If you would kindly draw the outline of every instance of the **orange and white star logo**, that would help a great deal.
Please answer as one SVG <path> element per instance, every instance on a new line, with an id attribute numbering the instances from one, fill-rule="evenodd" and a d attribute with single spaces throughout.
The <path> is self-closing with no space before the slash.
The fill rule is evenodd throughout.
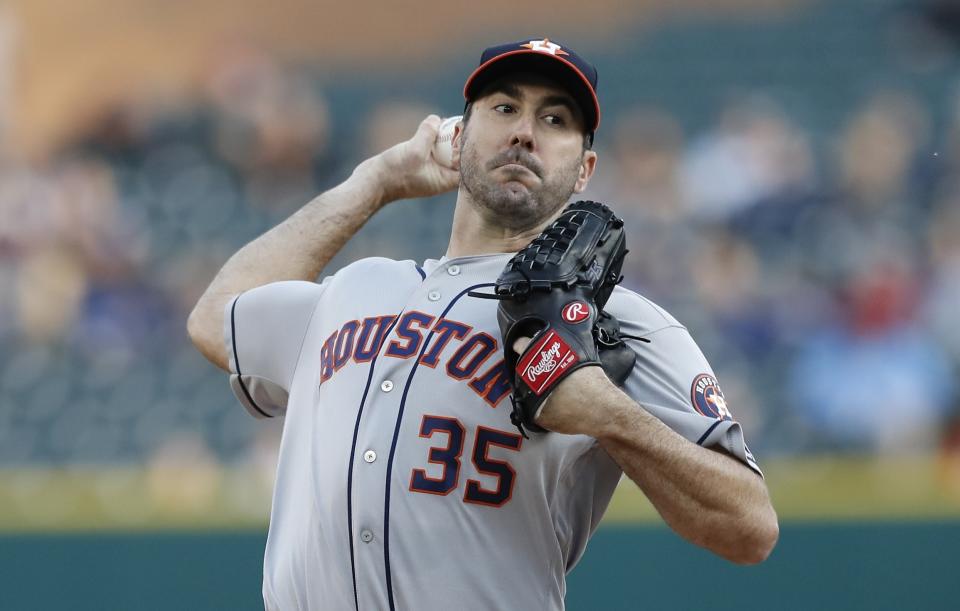
<path id="1" fill-rule="evenodd" d="M 723 395 L 715 389 L 712 393 L 708 392 L 704 393 L 704 398 L 715 408 L 718 413 L 720 418 L 727 419 L 732 419 L 732 415 L 728 408 Z"/>
<path id="2" fill-rule="evenodd" d="M 732 420 L 733 418 L 716 378 L 711 374 L 703 373 L 698 375 L 694 379 L 691 390 L 691 398 L 694 409 L 699 413 L 708 417 L 723 420 Z"/>
<path id="3" fill-rule="evenodd" d="M 532 40 L 520 46 L 536 51 L 546 53 L 553 55 L 569 55 L 558 44 L 551 42 L 547 38 L 540 40 Z"/>

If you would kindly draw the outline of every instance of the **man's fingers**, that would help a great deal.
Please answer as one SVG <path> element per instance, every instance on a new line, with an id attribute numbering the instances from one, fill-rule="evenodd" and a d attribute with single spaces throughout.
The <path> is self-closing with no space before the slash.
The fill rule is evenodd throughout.
<path id="1" fill-rule="evenodd" d="M 448 168 L 441 165 L 437 164 L 440 172 L 443 176 L 444 180 L 448 182 L 451 186 L 450 188 L 456 187 L 460 181 L 460 174 L 458 168 Z"/>
<path id="2" fill-rule="evenodd" d="M 426 117 L 420 124 L 416 133 L 413 139 L 420 141 L 424 144 L 432 147 L 437 138 L 439 127 L 442 121 L 441 117 L 432 113 Z"/>
<path id="3" fill-rule="evenodd" d="M 514 341 L 513 346 L 514 351 L 518 354 L 522 354 L 526 348 L 532 340 L 528 337 L 519 337 Z"/>

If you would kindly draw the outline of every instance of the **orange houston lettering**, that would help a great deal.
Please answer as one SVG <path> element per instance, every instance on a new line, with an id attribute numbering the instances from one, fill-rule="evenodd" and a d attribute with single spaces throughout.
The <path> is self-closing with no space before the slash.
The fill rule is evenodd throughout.
<path id="1" fill-rule="evenodd" d="M 355 319 L 344 324 L 341 328 L 338 335 L 333 353 L 333 359 L 334 371 L 338 371 L 345 365 L 352 355 L 354 347 L 354 340 L 360 323 Z"/>
<path id="2" fill-rule="evenodd" d="M 320 380 L 321 384 L 327 380 L 332 376 L 334 371 L 333 366 L 333 359 L 334 343 L 338 335 L 338 331 L 334 331 L 323 344 L 321 350 L 321 371 Z"/>
<path id="3" fill-rule="evenodd" d="M 446 368 L 448 375 L 459 380 L 465 379 L 473 375 L 497 348 L 498 342 L 490 334 L 479 332 L 468 339 L 457 351 L 449 361 Z"/>
<path id="4" fill-rule="evenodd" d="M 391 326 L 396 319 L 396 315 L 381 316 L 364 318 L 355 345 L 353 360 L 358 363 L 369 362 L 380 350 Z"/>
<path id="5" fill-rule="evenodd" d="M 385 354 L 397 358 L 408 358 L 416 354 L 423 341 L 423 335 L 422 330 L 428 328 L 434 320 L 434 316 L 414 310 L 403 315 L 396 327 L 395 333 L 403 342 L 395 340 L 391 341 Z"/>
<path id="6" fill-rule="evenodd" d="M 455 337 L 459 340 L 463 339 L 472 329 L 472 327 L 463 323 L 447 319 L 439 319 L 432 329 L 435 336 L 430 347 L 424 354 L 420 361 L 420 363 L 432 368 L 437 366 L 441 352 L 445 349 L 451 338 Z"/>

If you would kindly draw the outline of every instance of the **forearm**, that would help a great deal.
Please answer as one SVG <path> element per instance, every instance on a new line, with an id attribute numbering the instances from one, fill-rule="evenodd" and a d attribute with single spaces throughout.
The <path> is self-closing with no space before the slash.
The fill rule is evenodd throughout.
<path id="1" fill-rule="evenodd" d="M 738 460 L 722 452 L 704 448 L 685 439 L 624 396 L 633 404 L 616 410 L 607 435 L 599 439 L 601 445 L 645 494 L 668 525 L 683 537 L 732 561 L 740 563 L 759 563 L 770 553 L 778 535 L 777 519 L 762 479 Z"/>
<path id="2" fill-rule="evenodd" d="M 576 371 L 554 391 L 539 421 L 545 427 L 558 432 L 586 434 L 596 438 L 601 445 L 648 497 L 668 525 L 685 538 L 734 562 L 751 563 L 762 561 L 770 552 L 778 536 L 777 520 L 763 480 L 740 461 L 721 452 L 704 448 L 682 437 L 646 411 L 607 379 L 600 367 L 588 367 Z"/>
<path id="3" fill-rule="evenodd" d="M 221 268 L 191 313 L 188 322 L 188 331 L 194 343 L 207 358 L 223 369 L 228 369 L 228 358 L 222 341 L 222 320 L 224 306 L 233 295 L 272 282 L 286 280 L 314 280 L 345 244 L 388 199 L 377 178 L 378 157 L 362 162 L 346 181 L 315 198 L 286 220 L 241 248 Z"/>

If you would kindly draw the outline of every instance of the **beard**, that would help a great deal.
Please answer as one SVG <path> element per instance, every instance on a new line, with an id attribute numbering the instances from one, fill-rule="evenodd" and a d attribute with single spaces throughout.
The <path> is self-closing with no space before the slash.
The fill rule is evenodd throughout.
<path id="1" fill-rule="evenodd" d="M 526 230 L 541 224 L 548 219 L 570 199 L 579 175 L 582 156 L 574 159 L 567 165 L 547 174 L 542 165 L 523 147 L 515 146 L 498 154 L 485 163 L 481 161 L 477 152 L 471 145 L 464 132 L 460 166 L 461 184 L 485 218 L 492 224 L 517 231 Z M 523 166 L 540 178 L 540 185 L 534 189 L 509 187 L 491 176 L 492 172 L 501 166 L 510 162 Z M 518 178 L 523 171 L 517 169 L 515 173 Z"/>

